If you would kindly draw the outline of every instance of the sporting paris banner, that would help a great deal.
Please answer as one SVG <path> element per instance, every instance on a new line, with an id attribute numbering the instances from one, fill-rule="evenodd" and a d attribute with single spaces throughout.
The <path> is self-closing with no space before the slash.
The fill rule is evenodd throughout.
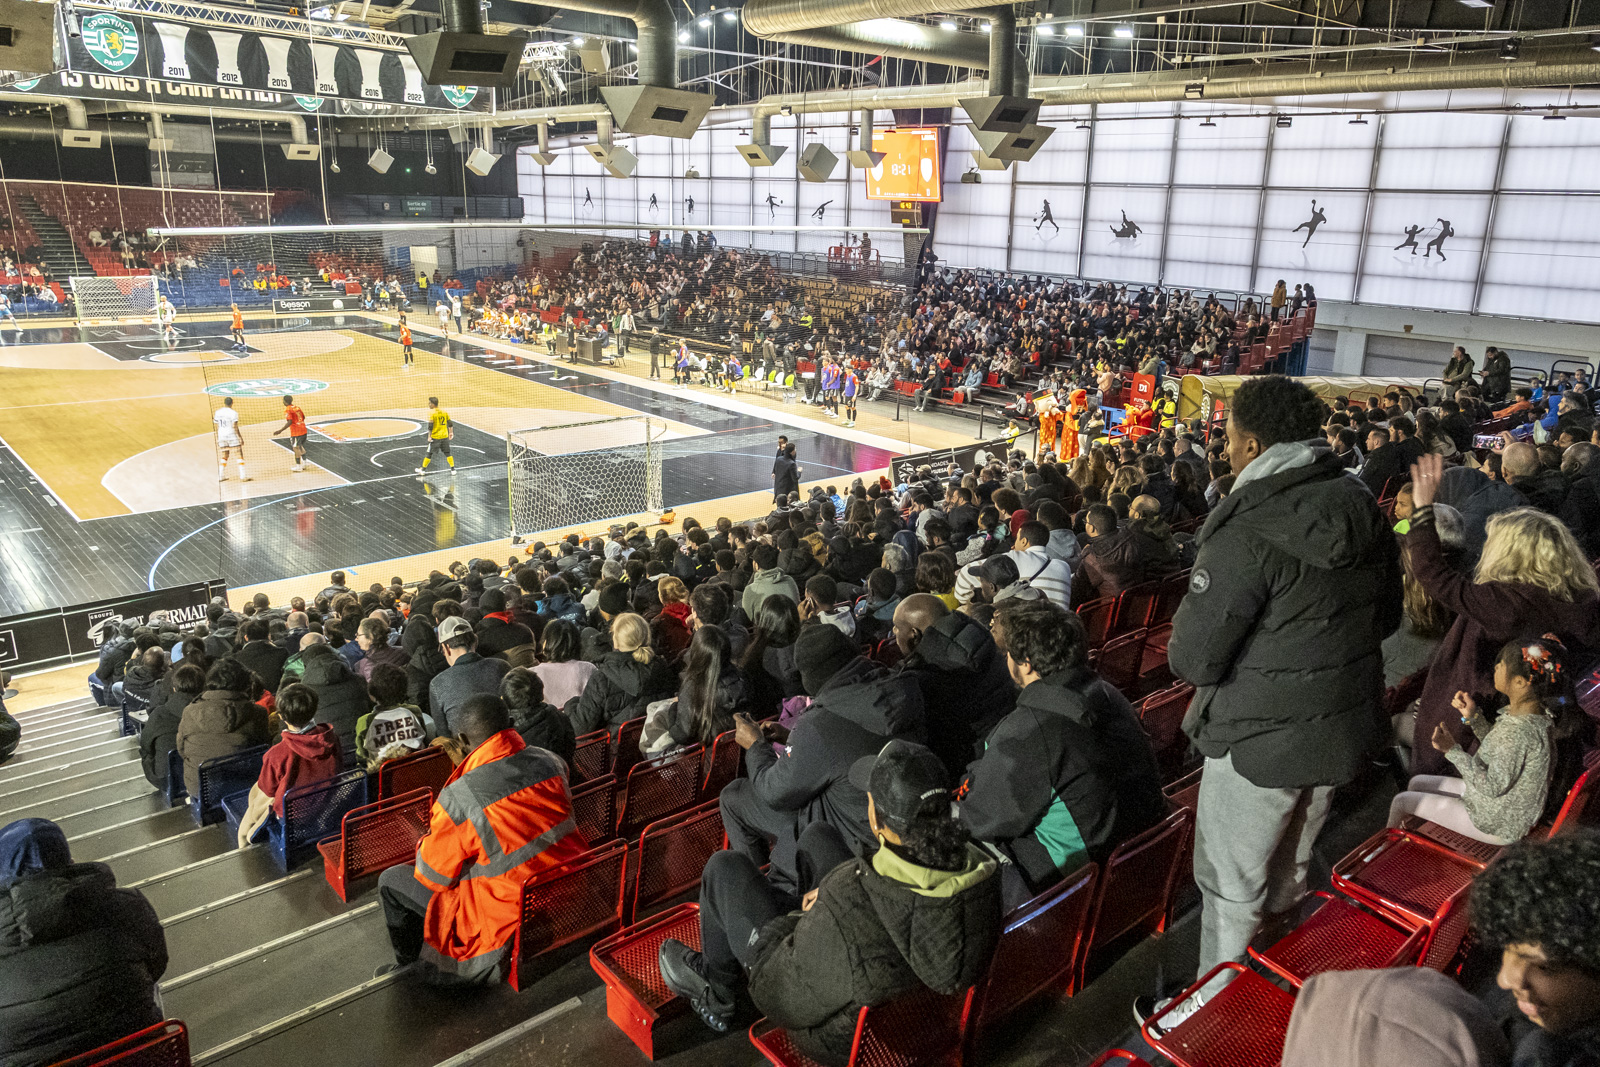
<path id="1" fill-rule="evenodd" d="M 96 10 L 77 8 L 79 35 L 62 35 L 65 71 L 7 86 L 7 90 L 102 99 L 138 99 L 221 107 L 354 114 L 378 105 L 476 112 L 490 110 L 492 93 L 474 87 L 425 85 L 421 71 L 407 52 L 313 37 L 288 37 L 162 20 L 120 11 Z"/>

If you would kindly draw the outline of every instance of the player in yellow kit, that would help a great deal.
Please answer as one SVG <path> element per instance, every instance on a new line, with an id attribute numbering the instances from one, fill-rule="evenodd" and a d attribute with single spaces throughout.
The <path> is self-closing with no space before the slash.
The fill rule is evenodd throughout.
<path id="1" fill-rule="evenodd" d="M 454 469 L 455 465 L 449 442 L 453 437 L 453 423 L 448 413 L 439 407 L 438 397 L 428 397 L 429 449 L 420 467 L 416 468 L 416 473 L 420 475 L 425 474 L 436 451 L 443 455 L 450 469 Z"/>

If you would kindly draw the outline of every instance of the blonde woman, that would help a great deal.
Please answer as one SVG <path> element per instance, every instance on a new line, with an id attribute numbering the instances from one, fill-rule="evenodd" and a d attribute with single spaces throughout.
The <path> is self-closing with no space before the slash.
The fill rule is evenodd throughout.
<path id="1" fill-rule="evenodd" d="M 1108 494 L 1123 493 L 1131 499 L 1141 493 L 1144 483 L 1144 475 L 1137 465 L 1129 464 L 1118 468 L 1111 479 Z"/>
<path id="2" fill-rule="evenodd" d="M 667 662 L 652 649 L 650 625 L 641 615 L 626 612 L 613 618 L 611 633 L 613 650 L 602 657 L 571 714 L 574 728 L 579 735 L 602 728 L 614 731 L 624 722 L 644 716 L 648 703 L 676 695 L 676 677 Z"/>
<path id="3" fill-rule="evenodd" d="M 1444 722 L 1459 745 L 1470 746 L 1475 740 L 1451 705 L 1456 693 L 1465 692 L 1480 706 L 1492 705 L 1494 664 L 1505 642 L 1552 632 L 1568 650 L 1573 670 L 1584 670 L 1600 650 L 1600 583 L 1567 527 L 1554 517 L 1532 508 L 1518 508 L 1495 515 L 1488 523 L 1486 544 L 1473 575 L 1451 568 L 1441 549 L 1432 508 L 1443 467 L 1441 456 L 1425 455 L 1412 468 L 1414 511 L 1402 542 L 1412 574 L 1429 596 L 1457 615 L 1436 654 L 1418 707 L 1414 736 L 1412 774 L 1450 774 L 1449 765 L 1431 743 L 1436 726 Z"/>

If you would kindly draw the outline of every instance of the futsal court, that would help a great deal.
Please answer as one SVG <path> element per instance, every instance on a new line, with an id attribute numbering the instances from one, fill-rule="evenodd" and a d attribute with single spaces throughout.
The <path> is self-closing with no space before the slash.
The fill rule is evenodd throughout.
<path id="1" fill-rule="evenodd" d="M 642 415 L 651 417 L 662 453 L 662 504 L 669 509 L 769 489 L 775 438 L 780 432 L 802 445 L 809 479 L 845 479 L 882 468 L 911 446 L 869 434 L 793 427 L 748 404 L 721 404 L 710 389 L 678 390 L 635 378 L 643 364 L 598 372 L 553 359 L 542 349 L 413 325 L 414 364 L 405 368 L 395 315 L 250 316 L 244 350 L 234 350 L 227 318 L 183 315 L 174 338 L 145 321 L 0 331 L 0 530 L 45 551 L 0 556 L 0 615 L 156 588 L 214 571 L 243 586 L 510 538 L 506 434 L 531 431 L 541 453 L 556 456 L 638 444 Z M 249 481 L 241 481 L 236 458 L 218 479 L 219 451 L 213 418 L 226 397 L 238 413 Z M 432 395 L 454 423 L 453 470 L 438 456 L 424 477 L 415 472 L 429 451 L 427 399 Z M 296 472 L 283 412 L 286 394 L 304 411 L 308 429 L 305 470 Z M 617 516 L 602 486 L 590 486 L 592 502 L 573 511 L 572 524 Z M 94 567 L 50 566 L 51 559 L 93 559 Z"/>

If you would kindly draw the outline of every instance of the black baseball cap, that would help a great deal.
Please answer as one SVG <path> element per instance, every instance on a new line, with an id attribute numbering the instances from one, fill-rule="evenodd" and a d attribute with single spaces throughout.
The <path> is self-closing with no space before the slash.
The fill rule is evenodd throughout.
<path id="1" fill-rule="evenodd" d="M 852 765 L 847 778 L 855 787 L 871 795 L 874 808 L 882 822 L 897 833 L 902 833 L 920 817 L 942 816 L 948 813 L 950 792 L 946 785 L 947 773 L 941 760 L 926 746 L 899 739 L 890 740 L 876 755 L 860 757 Z"/>

